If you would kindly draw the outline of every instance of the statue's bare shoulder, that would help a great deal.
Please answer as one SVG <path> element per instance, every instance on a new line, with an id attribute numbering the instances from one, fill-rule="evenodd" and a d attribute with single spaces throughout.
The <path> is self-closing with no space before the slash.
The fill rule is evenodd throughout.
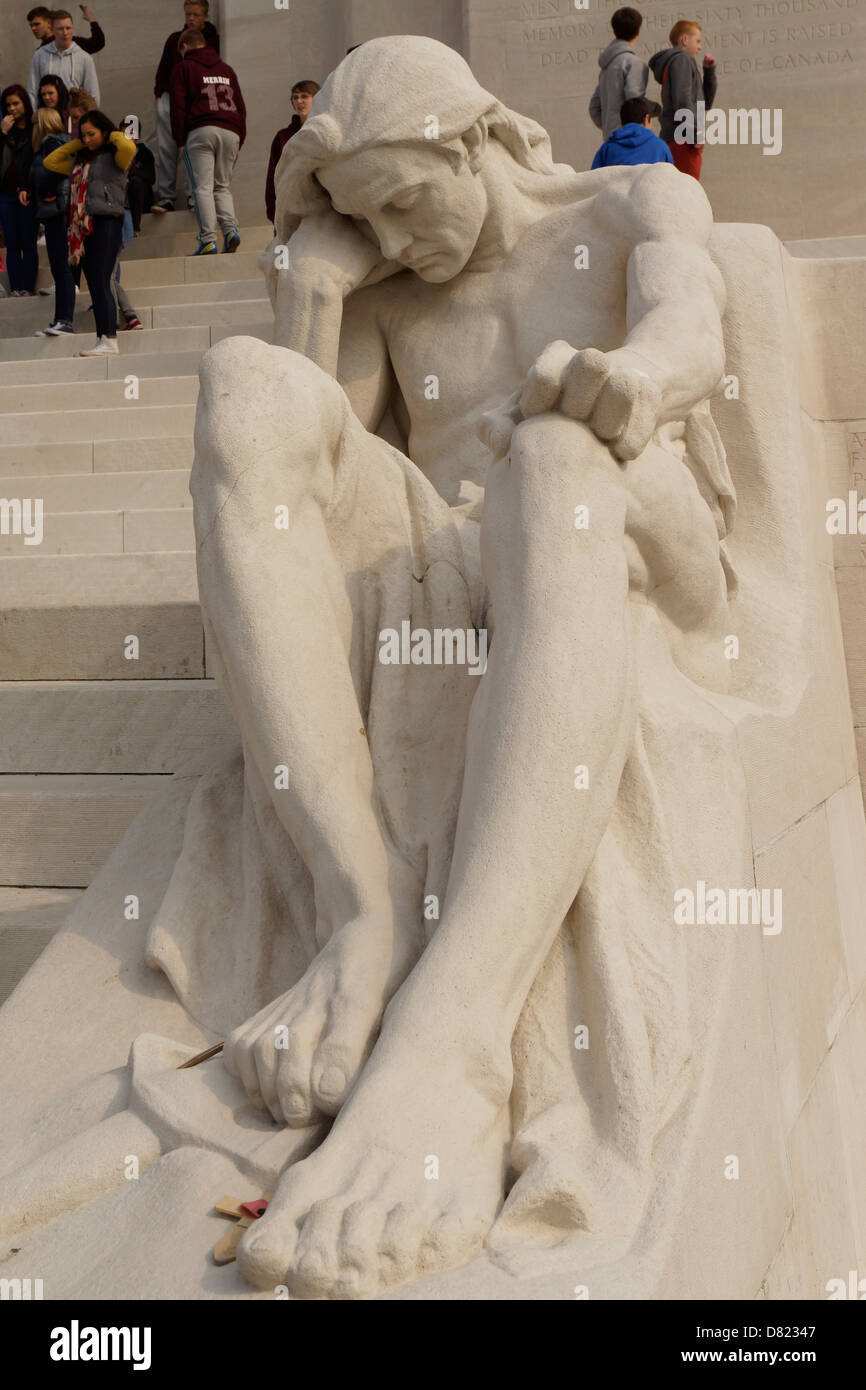
<path id="1" fill-rule="evenodd" d="M 682 175 L 667 163 L 623 168 L 614 179 L 607 180 L 593 201 L 593 214 L 617 237 L 635 245 L 650 241 L 685 241 L 701 247 L 708 245 L 713 223 L 712 210 L 704 191 L 696 180 Z"/>

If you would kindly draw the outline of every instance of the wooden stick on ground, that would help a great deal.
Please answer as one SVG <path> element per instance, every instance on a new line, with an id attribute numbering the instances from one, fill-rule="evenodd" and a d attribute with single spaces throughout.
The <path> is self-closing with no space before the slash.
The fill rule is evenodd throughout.
<path id="1" fill-rule="evenodd" d="M 224 1044 L 220 1042 L 202 1052 L 196 1055 L 179 1065 L 177 1069 L 185 1069 L 193 1067 L 217 1055 L 222 1051 Z"/>

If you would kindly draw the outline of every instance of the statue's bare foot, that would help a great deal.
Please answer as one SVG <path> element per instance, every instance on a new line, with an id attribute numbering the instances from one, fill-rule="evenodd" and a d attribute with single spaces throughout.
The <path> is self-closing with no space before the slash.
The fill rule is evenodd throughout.
<path id="1" fill-rule="evenodd" d="M 386 1004 L 414 964 L 421 947 L 420 930 L 413 940 L 410 932 L 395 933 L 392 914 L 354 921 L 334 934 L 308 968 L 299 983 L 233 1032 L 225 1047 L 225 1064 L 242 1082 L 250 1097 L 267 1107 L 277 1122 L 304 1127 L 324 1115 L 336 1114 L 373 1048 Z"/>
<path id="2" fill-rule="evenodd" d="M 464 1264 L 478 1252 L 492 1224 L 503 1193 L 509 1139 L 508 1080 L 490 1086 L 490 1071 L 480 1067 L 475 1074 L 484 1086 L 472 1084 L 473 1067 L 451 1044 L 447 1058 L 437 1051 L 419 1057 L 416 1040 L 403 1028 L 399 1045 L 391 1029 L 381 1037 L 358 1084 L 319 1150 L 283 1174 L 266 1215 L 244 1236 L 237 1259 L 243 1276 L 261 1287 L 287 1286 L 295 1296 L 311 1298 L 372 1298 L 386 1288 L 424 1274 Z"/>

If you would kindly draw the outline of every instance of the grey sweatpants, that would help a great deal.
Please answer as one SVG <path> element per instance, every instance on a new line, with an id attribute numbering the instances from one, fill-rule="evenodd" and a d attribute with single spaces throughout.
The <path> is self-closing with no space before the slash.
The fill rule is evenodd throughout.
<path id="1" fill-rule="evenodd" d="M 184 150 L 184 162 L 190 181 L 199 227 L 199 242 L 217 241 L 218 226 L 224 236 L 231 230 L 239 230 L 230 188 L 231 177 L 238 154 L 240 142 L 238 134 L 218 126 L 204 126 L 190 130 Z"/>
<path id="2" fill-rule="evenodd" d="M 176 177 L 178 157 L 178 150 L 171 131 L 170 108 L 169 93 L 165 93 L 155 102 L 156 136 L 158 163 L 157 188 L 154 201 L 175 203 L 178 193 L 182 193 L 185 180 L 181 179 L 181 187 L 177 187 Z"/>

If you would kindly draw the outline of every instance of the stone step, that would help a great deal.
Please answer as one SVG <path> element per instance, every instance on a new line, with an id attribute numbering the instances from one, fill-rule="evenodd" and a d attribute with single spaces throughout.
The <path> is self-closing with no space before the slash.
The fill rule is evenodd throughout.
<path id="1" fill-rule="evenodd" d="M 197 376 L 153 378 L 142 380 L 137 401 L 128 401 L 125 396 L 125 377 L 133 373 L 127 371 L 124 376 L 102 381 L 67 384 L 57 383 L 47 387 L 41 383 L 9 386 L 0 382 L 0 415 L 15 413 L 23 414 L 38 413 L 45 415 L 60 411 L 67 412 L 121 408 L 134 404 L 141 407 L 152 405 L 193 405 L 197 402 L 199 384 Z M 86 363 L 91 359 L 72 359 Z"/>
<path id="2" fill-rule="evenodd" d="M 188 232 L 195 236 L 198 224 L 192 211 L 184 206 L 178 205 L 176 211 L 169 213 L 147 213 L 142 215 L 140 237 L 144 239 L 154 236 L 162 236 L 178 234 Z"/>
<path id="3" fill-rule="evenodd" d="M 81 889 L 0 887 L 0 1005 L 6 1000 L 62 924 L 81 894 Z"/>
<path id="4" fill-rule="evenodd" d="M 176 289 L 181 297 L 165 304 L 147 305 L 139 302 L 139 291 L 132 291 L 133 306 L 142 325 L 141 329 L 127 330 L 121 317 L 118 324 L 118 338 L 123 339 L 131 334 L 140 335 L 144 330 L 198 325 L 246 322 L 252 319 L 265 323 L 273 315 L 263 282 L 259 282 L 256 296 L 244 296 L 237 299 L 198 300 L 199 286 L 161 286 L 161 290 Z M 3 335 L 12 338 L 35 338 L 40 342 L 42 330 L 52 321 L 54 299 L 31 299 L 27 301 L 14 301 L 19 312 L 3 319 Z M 73 324 L 76 336 L 81 339 L 96 334 L 88 296 L 79 296 L 76 302 Z M 216 285 L 220 290 L 225 288 L 225 283 Z M 79 348 L 87 345 L 81 341 Z"/>
<path id="5" fill-rule="evenodd" d="M 42 497 L 44 511 L 50 514 L 83 512 L 90 513 L 165 508 L 192 508 L 192 500 L 189 493 L 189 472 L 186 468 L 69 474 L 49 474 L 10 478 L 0 477 L 0 497 Z"/>
<path id="6" fill-rule="evenodd" d="M 34 538 L 18 534 L 0 535 L 0 557 L 17 556 L 33 559 L 47 555 L 91 555 L 122 553 L 124 548 L 124 515 L 121 511 L 79 512 L 72 513 L 47 513 L 43 515 L 42 536 L 38 545 L 33 542 Z"/>
<path id="7" fill-rule="evenodd" d="M 191 286 L 187 284 L 152 284 L 136 286 L 135 308 L 195 303 L 200 304 L 266 299 L 267 295 L 263 277 L 259 275 L 246 279 L 205 282 Z"/>
<path id="8" fill-rule="evenodd" d="M 4 337 L 0 331 L 0 362 L 27 360 L 37 364 L 47 359 L 72 358 L 93 342 L 93 332 L 50 338 L 20 337 Z M 202 353 L 211 343 L 208 326 L 118 333 L 119 355 L 182 350 L 197 350 Z M 106 363 L 113 358 L 105 358 Z"/>
<path id="9" fill-rule="evenodd" d="M 173 437 L 105 440 L 65 443 L 61 449 L 56 442 L 22 446 L 0 444 L 0 476 L 16 480 L 11 495 L 21 495 L 20 479 L 44 475 L 119 472 L 188 469 L 192 466 L 194 449 L 191 435 Z"/>
<path id="10" fill-rule="evenodd" d="M 165 508 L 139 509 L 123 513 L 123 551 L 127 553 L 196 552 L 192 507 L 185 508 Z"/>
<path id="11" fill-rule="evenodd" d="M 140 239 L 145 241 L 154 237 L 163 237 L 171 235 L 197 235 L 198 223 L 192 210 L 179 205 L 174 213 L 150 213 L 142 215 Z M 270 240 L 274 236 L 271 225 L 263 221 L 244 223 L 249 230 L 264 235 Z M 243 225 L 241 231 L 243 236 Z"/>
<path id="12" fill-rule="evenodd" d="M 37 297 L 26 300 L 13 301 L 15 311 L 2 316 L 0 323 L 4 337 L 8 339 L 23 338 L 36 338 L 38 343 L 41 339 L 41 330 L 47 327 L 54 317 L 54 297 Z M 73 323 L 78 340 L 78 349 L 87 345 L 86 338 L 95 336 L 94 321 L 90 308 L 90 296 L 80 295 L 76 298 Z M 145 328 L 152 327 L 151 310 L 142 308 L 139 316 Z M 139 330 L 126 330 L 121 316 L 118 326 L 120 337 Z"/>
<path id="13" fill-rule="evenodd" d="M 0 556 L 20 556 L 33 559 L 41 555 L 81 555 L 180 552 L 195 550 L 192 508 L 155 508 L 133 511 L 112 510 L 61 512 L 45 512 L 43 516 L 42 535 L 39 545 L 20 534 L 0 535 Z"/>
<path id="14" fill-rule="evenodd" d="M 102 774 L 170 774 L 199 754 L 237 737 L 235 726 L 214 680 L 125 680 L 72 682 L 20 681 L 0 683 L 0 765 L 6 773 Z"/>
<path id="15" fill-rule="evenodd" d="M 140 261 L 155 260 L 190 259 L 196 262 L 204 261 L 231 260 L 241 255 L 257 255 L 270 244 L 273 238 L 272 228 L 260 226 L 240 226 L 241 248 L 233 253 L 222 253 L 222 235 L 218 239 L 219 253 L 206 257 L 197 257 L 193 255 L 198 243 L 196 222 L 192 218 L 185 229 L 178 230 L 176 226 L 154 225 L 147 233 L 124 245 L 121 258 L 122 276 L 124 266 Z M 39 247 L 39 263 L 41 271 L 47 271 L 50 283 L 50 269 L 45 245 Z M 82 276 L 82 287 L 86 287 L 86 278 Z M 37 279 L 37 288 L 42 288 L 41 282 Z"/>
<path id="16" fill-rule="evenodd" d="M 122 266 L 141 260 L 157 258 L 164 259 L 179 257 L 192 258 L 198 261 L 203 260 L 231 259 L 240 254 L 258 253 L 265 249 L 273 239 L 272 229 L 264 227 L 240 227 L 241 249 L 230 254 L 222 253 L 223 240 L 221 234 L 218 240 L 219 254 L 211 257 L 191 257 L 197 246 L 197 228 L 194 222 L 188 231 L 173 232 L 170 228 L 161 236 L 158 229 L 125 245 L 122 257 Z"/>
<path id="17" fill-rule="evenodd" d="M 142 405 L 130 401 L 125 407 L 97 409 L 67 410 L 62 417 L 62 441 L 78 441 L 132 438 L 154 438 L 192 434 L 196 409 L 191 405 Z M 62 448 L 58 422 L 52 414 L 40 412 L 6 414 L 3 418 L 4 447 L 53 442 Z"/>
<path id="18" fill-rule="evenodd" d="M 273 317 L 270 301 L 266 296 L 254 300 L 218 303 L 208 302 L 192 302 L 154 307 L 146 311 L 153 316 L 153 325 L 155 329 L 206 324 L 213 325 L 234 325 L 246 323 L 252 320 L 263 324 Z"/>
<path id="19" fill-rule="evenodd" d="M 184 256 L 135 258 L 123 264 L 122 276 L 125 287 L 131 291 L 143 285 L 177 285 L 235 281 L 261 276 L 258 251 L 237 251 L 231 255 L 221 255 L 199 258 Z M 20 305 L 26 305 L 28 301 L 15 301 L 0 297 L 0 320 L 8 313 L 14 314 Z M 37 276 L 37 288 L 49 287 L 52 277 L 47 264 L 41 264 Z M 38 296 L 43 303 L 51 303 L 50 296 Z M 86 294 L 86 281 L 81 287 Z"/>
<path id="20" fill-rule="evenodd" d="M 31 360 L 0 362 L 0 387 L 32 384 L 36 377 L 45 386 L 123 379 L 129 372 L 144 377 L 197 377 L 202 352 L 198 348 L 184 351 L 166 352 L 121 353 L 117 356 L 93 358 L 62 357 L 40 360 L 37 365 Z"/>
<path id="21" fill-rule="evenodd" d="M 0 882 L 8 886 L 39 887 L 86 887 L 110 854 L 138 813 L 167 781 L 161 775 L 0 775 Z"/>
<path id="22" fill-rule="evenodd" d="M 78 382 L 103 381 L 108 379 L 108 358 L 51 357 L 39 359 L 38 364 L 32 359 L 0 362 L 0 387 L 19 385 L 31 385 L 35 382 L 44 387 L 60 383 L 68 384 Z M 124 367 L 122 375 L 135 368 L 127 368 L 125 355 L 115 365 Z"/>
<path id="23" fill-rule="evenodd" d="M 260 252 L 251 248 L 228 255 L 193 258 L 184 255 L 131 260 L 125 263 L 122 273 L 124 284 L 129 291 L 145 285 L 198 284 L 223 281 L 244 280 L 261 276 L 258 260 Z"/>
<path id="24" fill-rule="evenodd" d="M 197 589 L 195 554 L 175 553 L 16 557 L 0 557 L 0 591 L 3 595 L 3 613 L 0 625 L 0 680 L 101 680 L 198 678 L 204 675 L 203 635 Z M 138 639 L 138 656 L 134 657 L 130 637 Z"/>
<path id="25" fill-rule="evenodd" d="M 267 321 L 259 319 L 250 322 L 226 323 L 228 324 L 213 323 L 209 329 L 211 345 L 230 337 L 243 336 L 253 337 L 272 344 L 274 333 L 274 320 L 272 314 Z"/>
<path id="26" fill-rule="evenodd" d="M 265 341 L 273 341 L 273 318 L 228 325 L 218 323 L 118 333 L 119 356 L 197 350 L 201 353 L 214 343 L 234 334 L 258 337 Z M 94 342 L 93 334 L 89 332 L 56 338 L 14 337 L 0 337 L 0 362 L 18 362 L 25 360 L 37 363 L 48 359 L 75 358 L 80 351 Z M 105 362 L 115 362 L 115 371 L 119 370 L 116 357 L 106 357 Z"/>

